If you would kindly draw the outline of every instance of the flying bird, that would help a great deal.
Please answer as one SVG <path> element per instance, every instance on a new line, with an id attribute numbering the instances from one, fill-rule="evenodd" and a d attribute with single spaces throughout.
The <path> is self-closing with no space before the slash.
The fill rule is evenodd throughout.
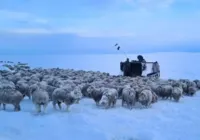
<path id="1" fill-rule="evenodd" d="M 118 46 L 117 49 L 118 51 L 120 48 L 120 46 Z"/>

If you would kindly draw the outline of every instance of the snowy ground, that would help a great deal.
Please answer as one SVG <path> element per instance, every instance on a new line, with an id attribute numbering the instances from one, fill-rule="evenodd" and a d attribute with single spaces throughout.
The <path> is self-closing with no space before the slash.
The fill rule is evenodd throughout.
<path id="1" fill-rule="evenodd" d="M 120 100 L 115 108 L 106 110 L 96 108 L 95 103 L 89 99 L 84 99 L 78 104 L 71 106 L 70 113 L 65 112 L 64 107 L 62 111 L 54 111 L 50 103 L 45 115 L 35 115 L 34 111 L 34 107 L 30 100 L 26 99 L 21 103 L 21 112 L 12 112 L 12 106 L 7 106 L 7 111 L 0 110 L 0 140 L 74 140 L 200 140 L 200 91 L 195 97 L 183 97 L 179 103 L 175 103 L 170 101 L 160 101 L 152 105 L 152 107 L 148 109 L 134 109 L 130 111 L 120 106 Z M 180 76 L 193 79 L 194 77 L 200 79 L 199 74 L 200 65 L 196 64 L 196 70 L 191 69 L 193 63 L 190 63 L 185 59 L 187 66 L 183 64 L 183 61 L 178 61 L 176 56 L 173 61 L 171 59 L 171 54 L 168 56 L 165 55 L 161 60 L 162 63 L 168 61 L 175 62 L 171 65 L 163 66 L 163 72 L 176 78 Z M 185 56 L 185 58 L 190 57 L 192 61 L 199 58 L 200 54 L 191 54 L 191 56 Z M 162 54 L 157 54 L 157 57 L 161 58 Z M 184 54 L 178 54 L 177 56 L 182 56 Z M 180 75 L 176 77 L 175 72 Z M 155 54 L 152 58 L 156 58 Z"/>

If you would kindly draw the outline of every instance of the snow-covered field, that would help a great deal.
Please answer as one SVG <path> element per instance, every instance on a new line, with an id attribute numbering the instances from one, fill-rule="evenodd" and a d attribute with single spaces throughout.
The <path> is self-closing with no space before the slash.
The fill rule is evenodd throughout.
<path id="1" fill-rule="evenodd" d="M 119 74 L 120 72 L 120 61 L 125 61 L 125 56 L 120 54 L 108 54 L 106 55 L 49 55 L 2 55 L 0 56 L 0 60 L 7 61 L 11 61 L 18 62 L 18 61 L 26 63 L 33 67 L 39 67 L 52 68 L 52 67 L 69 68 L 87 70 L 101 71 L 108 72 L 112 74 Z M 144 58 L 148 61 L 158 61 L 161 67 L 161 74 L 162 78 L 173 78 L 175 79 L 183 77 L 190 79 L 200 78 L 200 73 L 197 71 L 200 71 L 200 65 L 198 64 L 198 60 L 200 60 L 200 53 L 152 53 L 150 54 L 143 54 Z M 130 54 L 132 55 L 128 55 L 128 56 L 131 60 L 136 59 L 137 59 L 137 54 Z"/>
<path id="2" fill-rule="evenodd" d="M 68 114 L 65 110 L 59 111 L 54 111 L 50 103 L 44 115 L 34 115 L 34 107 L 30 100 L 24 99 L 21 104 L 21 112 L 13 112 L 13 106 L 8 106 L 6 111 L 0 110 L 0 140 L 200 140 L 200 92 L 193 97 L 187 97 L 181 98 L 180 102 L 178 103 L 167 101 L 160 101 L 152 105 L 152 107 L 148 109 L 136 109 L 130 110 L 121 107 L 120 100 L 115 108 L 106 110 L 102 109 L 97 109 L 93 100 L 89 99 L 80 100 L 80 104 L 72 105 Z M 53 67 L 54 63 L 56 67 L 68 67 L 76 69 L 95 70 L 106 71 L 115 74 L 119 74 L 119 61 L 124 60 L 124 57 L 120 55 L 115 56 L 113 55 L 106 55 L 104 56 L 85 56 L 81 59 L 76 58 L 71 62 L 72 60 L 62 56 L 58 57 L 50 58 L 43 56 L 44 58 L 33 57 L 34 59 L 20 57 L 19 61 L 27 62 L 34 66 L 40 66 Z M 200 53 L 159 53 L 155 54 L 145 54 L 144 56 L 148 62 L 158 60 L 161 66 L 161 78 L 172 78 L 177 79 L 177 78 L 200 79 L 200 66 L 197 61 L 200 60 Z M 0 59 L 12 61 L 17 59 L 17 56 L 9 57 L 1 56 Z M 132 55 L 131 59 L 135 59 L 137 55 Z"/>

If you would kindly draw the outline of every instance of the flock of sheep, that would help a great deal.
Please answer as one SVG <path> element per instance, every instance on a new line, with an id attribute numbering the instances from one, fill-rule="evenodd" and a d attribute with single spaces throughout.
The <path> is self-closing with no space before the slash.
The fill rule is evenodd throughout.
<path id="1" fill-rule="evenodd" d="M 56 109 L 56 104 L 62 110 L 62 102 L 67 106 L 66 110 L 69 111 L 70 105 L 78 103 L 81 99 L 86 98 L 91 98 L 98 107 L 103 107 L 107 109 L 115 106 L 117 101 L 120 100 L 122 106 L 131 109 L 132 109 L 138 101 L 142 106 L 147 107 L 161 99 L 166 100 L 170 99 L 177 102 L 184 96 L 193 96 L 200 88 L 200 80 L 196 80 L 192 81 L 187 79 L 183 79 L 177 80 L 169 79 L 165 80 L 161 79 L 157 79 L 146 77 L 137 77 L 133 78 L 129 77 L 117 76 L 110 75 L 107 73 L 80 70 L 52 68 L 53 69 L 34 68 L 32 69 L 25 64 L 20 63 L 13 65 L 7 64 L 3 66 L 11 70 L 0 70 L 0 109 L 3 104 L 3 109 L 6 110 L 6 104 L 12 104 L 15 111 L 20 111 L 20 103 L 26 95 L 30 100 L 35 105 L 37 112 L 42 112 L 42 106 L 44 112 L 49 103 L 52 103 L 54 108 Z"/>

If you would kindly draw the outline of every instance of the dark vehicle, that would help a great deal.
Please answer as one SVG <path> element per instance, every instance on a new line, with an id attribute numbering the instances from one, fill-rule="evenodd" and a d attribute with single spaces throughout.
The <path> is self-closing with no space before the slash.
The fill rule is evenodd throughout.
<path id="1" fill-rule="evenodd" d="M 131 63 L 127 57 L 127 60 L 124 62 L 120 62 L 120 69 L 123 73 L 123 76 L 135 77 L 139 76 L 142 77 L 146 76 L 148 77 L 152 77 L 159 78 L 160 76 L 160 67 L 157 61 L 155 62 L 146 62 L 143 58 L 143 61 L 132 60 Z M 149 65 L 152 66 L 152 72 L 149 73 L 145 75 L 142 75 L 143 71 L 145 71 L 147 68 L 147 64 L 151 64 Z"/>

